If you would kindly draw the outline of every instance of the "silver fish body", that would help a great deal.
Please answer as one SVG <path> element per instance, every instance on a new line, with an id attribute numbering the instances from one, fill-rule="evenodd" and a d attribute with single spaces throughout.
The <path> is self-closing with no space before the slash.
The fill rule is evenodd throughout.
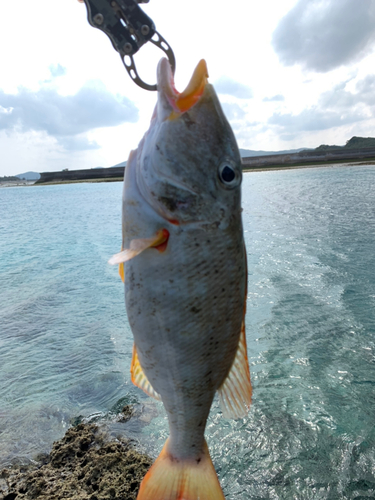
<path id="1" fill-rule="evenodd" d="M 133 356 L 133 381 L 149 394 L 162 400 L 168 416 L 170 436 L 160 457 L 146 476 L 138 498 L 158 500 L 183 498 L 187 500 L 223 498 L 208 453 L 204 438 L 204 430 L 215 392 L 222 391 L 221 400 L 224 411 L 231 416 L 244 416 L 250 403 L 251 392 L 243 324 L 245 308 L 247 272 L 241 215 L 241 159 L 233 133 L 224 115 L 213 87 L 205 82 L 198 99 L 187 111 L 178 112 L 169 83 L 171 76 L 166 60 L 161 60 L 158 71 L 158 102 L 148 131 L 136 151 L 132 152 L 126 167 L 123 203 L 123 248 L 136 248 L 138 242 L 150 241 L 163 230 L 167 236 L 165 241 L 152 245 L 141 243 L 146 247 L 125 261 L 125 294 L 128 319 L 134 336 L 136 363 Z"/>

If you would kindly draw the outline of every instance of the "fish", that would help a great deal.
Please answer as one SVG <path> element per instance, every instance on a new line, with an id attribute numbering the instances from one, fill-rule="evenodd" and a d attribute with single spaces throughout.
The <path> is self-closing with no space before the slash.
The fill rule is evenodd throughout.
<path id="1" fill-rule="evenodd" d="M 240 153 L 232 130 L 224 114 L 213 86 L 209 83 L 206 61 L 199 62 L 185 90 L 181 93 L 176 90 L 172 71 L 167 59 L 162 58 L 157 67 L 158 98 L 149 128 L 136 150 L 131 152 L 125 170 L 122 211 L 122 250 L 110 259 L 110 264 L 119 264 L 119 273 L 125 283 L 125 299 L 128 320 L 134 337 L 131 377 L 133 383 L 151 397 L 162 401 L 167 414 L 170 434 L 159 456 L 142 481 L 137 500 L 218 500 L 224 497 L 204 436 L 206 423 L 214 397 L 217 392 L 223 416 L 229 418 L 244 418 L 250 407 L 252 392 L 246 342 L 245 325 L 247 286 L 246 252 L 243 234 L 241 200 L 242 167 Z"/>

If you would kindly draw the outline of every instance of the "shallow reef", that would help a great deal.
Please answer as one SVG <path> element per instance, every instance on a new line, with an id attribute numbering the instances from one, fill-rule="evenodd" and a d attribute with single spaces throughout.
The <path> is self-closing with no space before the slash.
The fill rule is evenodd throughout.
<path id="1" fill-rule="evenodd" d="M 81 423 L 69 429 L 61 440 L 55 442 L 49 455 L 38 457 L 37 465 L 31 465 L 25 466 L 19 465 L 0 471 L 0 500 L 42 499 L 55 500 L 65 499 L 78 500 L 136 500 L 140 483 L 152 463 L 151 458 L 136 451 L 134 441 L 122 438 L 111 439 L 103 429 L 94 424 Z M 125 421 L 132 415 L 132 407 L 124 407 L 122 411 Z"/>

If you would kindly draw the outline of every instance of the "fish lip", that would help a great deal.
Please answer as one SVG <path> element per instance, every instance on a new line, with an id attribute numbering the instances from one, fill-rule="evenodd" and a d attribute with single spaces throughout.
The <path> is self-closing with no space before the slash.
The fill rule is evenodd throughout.
<path id="1" fill-rule="evenodd" d="M 158 64 L 157 73 L 157 85 L 159 96 L 162 96 L 168 103 L 172 110 L 171 116 L 168 118 L 174 118 L 189 110 L 198 102 L 204 91 L 205 87 L 208 82 L 208 72 L 206 63 L 204 59 L 199 61 L 187 86 L 183 92 L 179 93 L 175 87 L 173 73 L 168 59 L 162 58 Z"/>
<path id="2" fill-rule="evenodd" d="M 179 94 L 175 87 L 174 83 L 174 79 L 171 67 L 167 58 L 162 58 L 159 62 L 157 69 L 157 85 L 158 93 L 163 95 L 171 106 L 174 108 L 174 103 L 177 98 Z"/>
<path id="3" fill-rule="evenodd" d="M 192 108 L 199 100 L 203 94 L 207 83 L 208 74 L 206 62 L 202 59 L 198 64 L 185 90 L 180 93 L 175 87 L 173 73 L 168 59 L 162 58 L 159 62 L 157 70 L 157 78 L 158 102 L 152 120 L 161 123 L 166 120 L 176 118 Z M 177 222 L 176 215 L 168 211 L 161 202 L 157 200 L 151 189 L 147 184 L 139 168 L 137 168 L 136 181 L 140 194 L 146 203 L 160 216 L 165 220 L 173 224 Z M 200 196 L 198 192 L 184 183 L 184 182 L 168 176 L 163 173 L 157 172 L 156 173 L 159 180 L 190 194 L 196 197 Z M 183 224 L 197 223 L 204 224 L 208 221 L 202 220 L 186 221 L 178 219 L 178 225 Z M 140 158 L 142 158 L 142 152 L 140 151 Z"/>

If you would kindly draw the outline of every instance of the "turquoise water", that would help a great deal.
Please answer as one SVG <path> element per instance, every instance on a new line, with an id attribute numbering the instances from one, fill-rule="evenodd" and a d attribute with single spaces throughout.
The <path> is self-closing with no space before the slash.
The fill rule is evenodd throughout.
<path id="1" fill-rule="evenodd" d="M 247 327 L 248 347 L 254 391 L 252 410 L 247 418 L 237 421 L 223 420 L 215 400 L 205 435 L 227 499 L 362 499 L 375 497 L 375 166 L 352 166 L 244 174 L 243 193 L 244 223 L 249 269 Z M 163 407 L 132 386 L 129 374 L 132 340 L 125 313 L 123 287 L 116 269 L 106 264 L 109 257 L 119 249 L 121 241 L 121 183 L 101 183 L 0 189 L 0 466 L 32 460 L 39 452 L 48 452 L 53 441 L 63 435 L 69 424 L 82 417 L 107 423 L 113 433 L 126 432 L 139 440 L 140 446 L 155 456 L 160 450 L 169 431 Z M 116 413 L 126 401 L 139 402 L 140 419 L 122 425 L 116 421 Z"/>

